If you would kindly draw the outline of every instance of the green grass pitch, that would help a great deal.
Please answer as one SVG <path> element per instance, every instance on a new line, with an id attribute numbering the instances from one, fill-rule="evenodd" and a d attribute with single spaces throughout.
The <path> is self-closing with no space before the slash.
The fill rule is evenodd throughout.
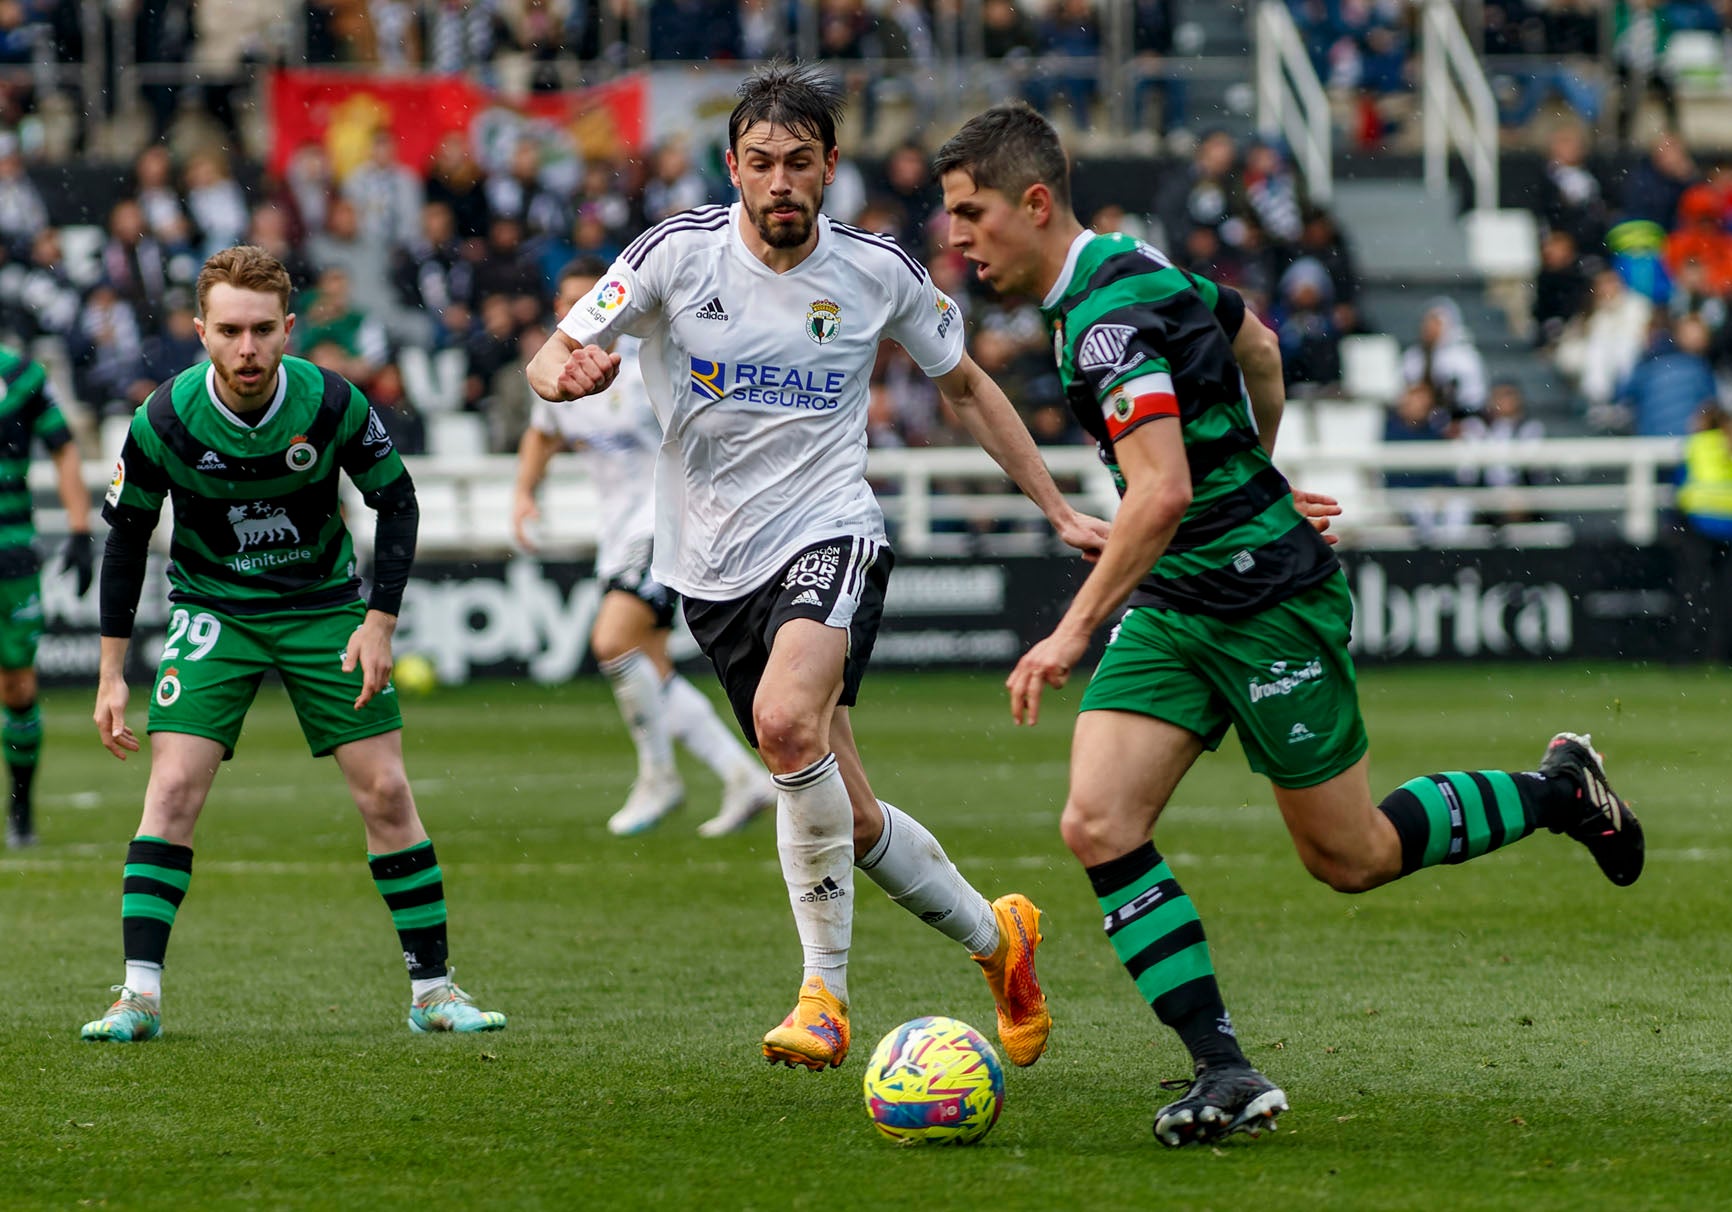
<path id="1" fill-rule="evenodd" d="M 1180 1048 L 1142 1004 L 1105 943 L 1087 881 L 1058 839 L 1073 691 L 1058 697 L 1035 732 L 1012 729 L 997 677 L 873 677 L 856 725 L 877 792 L 922 817 L 986 894 L 1026 890 L 1049 914 L 1040 966 L 1057 1022 L 1048 1056 L 1029 1071 L 1011 1070 L 1003 1119 L 980 1147 L 902 1151 L 875 1135 L 861 1108 L 860 1074 L 877 1038 L 908 1017 L 944 1012 L 992 1029 L 988 991 L 959 948 L 900 912 L 861 878 L 853 964 L 854 1052 L 843 1070 L 817 1075 L 764 1065 L 756 1041 L 792 1004 L 800 959 L 767 820 L 740 837 L 704 842 L 693 827 L 714 808 L 715 782 L 693 768 L 687 809 L 651 835 L 622 842 L 603 829 L 633 768 L 605 686 L 472 686 L 406 702 L 410 772 L 445 869 L 458 978 L 512 1023 L 500 1036 L 416 1037 L 403 1024 L 408 989 L 387 915 L 368 878 L 360 829 L 333 764 L 309 760 L 281 691 L 266 691 L 205 812 L 190 891 L 169 949 L 164 1037 L 143 1047 L 81 1045 L 76 1028 L 102 1010 L 119 975 L 119 868 L 144 785 L 145 762 L 116 763 L 96 747 L 85 692 L 50 693 L 38 850 L 0 857 L 0 1208 L 850 1208 L 1543 1209 L 1723 1207 L 1732 1173 L 1731 813 L 1725 798 L 1732 674 L 1575 666 L 1374 671 L 1363 677 L 1377 789 L 1434 769 L 1533 766 L 1552 731 L 1591 730 L 1649 829 L 1648 872 L 1632 890 L 1612 889 L 1579 846 L 1546 833 L 1466 867 L 1431 871 L 1357 899 L 1333 893 L 1304 874 L 1263 785 L 1229 746 L 1194 770 L 1160 828 L 1159 843 L 1201 910 L 1247 1053 L 1286 1088 L 1293 1105 L 1276 1135 L 1183 1151 L 1160 1149 L 1149 1132 L 1160 1080 L 1186 1072 Z"/>

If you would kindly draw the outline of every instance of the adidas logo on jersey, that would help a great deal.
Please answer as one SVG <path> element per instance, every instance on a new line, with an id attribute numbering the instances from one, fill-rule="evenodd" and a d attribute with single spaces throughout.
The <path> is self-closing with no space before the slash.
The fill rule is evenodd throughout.
<path id="1" fill-rule="evenodd" d="M 809 605 L 822 606 L 822 601 L 816 591 L 808 589 L 793 599 L 792 605 Z"/>
<path id="2" fill-rule="evenodd" d="M 826 876 L 820 884 L 814 886 L 811 892 L 803 894 L 800 898 L 801 903 L 825 902 L 844 897 L 847 893 L 838 886 L 831 877 Z"/>
<path id="3" fill-rule="evenodd" d="M 216 471 L 227 470 L 227 464 L 216 452 L 207 449 L 196 465 L 196 469 L 200 471 Z"/>
<path id="4" fill-rule="evenodd" d="M 696 319 L 726 321 L 729 317 L 719 297 L 715 296 L 696 311 Z"/>

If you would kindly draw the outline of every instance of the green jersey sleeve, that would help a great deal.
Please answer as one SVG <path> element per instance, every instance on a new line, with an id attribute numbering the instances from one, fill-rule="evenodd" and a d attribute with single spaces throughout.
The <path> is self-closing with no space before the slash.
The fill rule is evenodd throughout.
<path id="1" fill-rule="evenodd" d="M 163 446 L 148 422 L 148 402 L 135 413 L 105 497 L 103 512 L 104 519 L 111 525 L 142 522 L 154 525 L 170 487 L 169 476 L 162 463 Z"/>
<path id="2" fill-rule="evenodd" d="M 359 390 L 351 386 L 350 404 L 338 429 L 338 463 L 372 505 L 375 496 L 408 474 L 381 419 Z"/>
<path id="3" fill-rule="evenodd" d="M 73 439 L 61 409 L 56 392 L 43 367 L 37 363 L 31 363 L 28 374 L 39 378 L 39 384 L 32 402 L 35 414 L 31 427 L 33 436 L 39 439 L 50 452 L 58 452 Z"/>

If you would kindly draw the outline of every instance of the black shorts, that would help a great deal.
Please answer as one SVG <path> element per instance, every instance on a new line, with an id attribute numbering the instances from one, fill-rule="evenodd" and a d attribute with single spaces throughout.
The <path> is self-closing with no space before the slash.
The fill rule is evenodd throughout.
<path id="1" fill-rule="evenodd" d="M 795 556 L 776 576 L 758 589 L 739 598 L 718 602 L 685 597 L 685 618 L 699 646 L 713 664 L 746 739 L 757 747 L 752 707 L 778 629 L 790 619 L 810 619 L 847 631 L 849 641 L 839 705 L 854 706 L 881 623 L 886 588 L 894 559 L 887 544 L 858 537 L 843 537 L 815 543 Z"/>
<path id="2" fill-rule="evenodd" d="M 650 573 L 651 545 L 646 542 L 633 551 L 631 563 L 604 581 L 603 593 L 618 591 L 627 593 L 637 598 L 650 608 L 654 616 L 654 625 L 659 631 L 672 629 L 679 600 L 677 593 L 656 581 Z"/>

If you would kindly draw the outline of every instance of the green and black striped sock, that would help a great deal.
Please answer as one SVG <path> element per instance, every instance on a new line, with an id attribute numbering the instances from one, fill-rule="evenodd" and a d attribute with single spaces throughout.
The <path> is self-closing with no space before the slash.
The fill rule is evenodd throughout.
<path id="1" fill-rule="evenodd" d="M 1433 865 L 1462 863 L 1522 839 L 1545 823 L 1557 797 L 1575 794 L 1572 784 L 1531 772 L 1476 771 L 1440 773 L 1413 778 L 1388 795 L 1378 808 L 1393 823 L 1402 844 L 1402 875 Z"/>
<path id="2" fill-rule="evenodd" d="M 4 708 L 4 719 L 0 726 L 0 742 L 11 777 L 10 815 L 14 826 L 25 833 L 32 830 L 32 787 L 37 768 L 43 735 L 42 718 L 38 704 L 34 701 L 22 709 Z"/>
<path id="3" fill-rule="evenodd" d="M 1178 1034 L 1196 1062 L 1212 1065 L 1247 1063 L 1239 1048 L 1218 987 L 1200 918 L 1152 843 L 1087 870 L 1105 918 L 1105 929 L 1112 948 L 1159 1019 Z"/>
<path id="4" fill-rule="evenodd" d="M 375 883 L 389 910 L 401 943 L 404 959 L 412 979 L 431 979 L 447 975 L 447 917 L 441 873 L 431 839 L 406 849 L 383 855 L 367 856 Z"/>
<path id="5" fill-rule="evenodd" d="M 176 914 L 190 883 L 193 853 L 189 847 L 172 844 L 160 838 L 140 835 L 130 842 L 124 869 L 122 910 L 123 944 L 127 962 L 163 965 L 170 934 Z"/>

